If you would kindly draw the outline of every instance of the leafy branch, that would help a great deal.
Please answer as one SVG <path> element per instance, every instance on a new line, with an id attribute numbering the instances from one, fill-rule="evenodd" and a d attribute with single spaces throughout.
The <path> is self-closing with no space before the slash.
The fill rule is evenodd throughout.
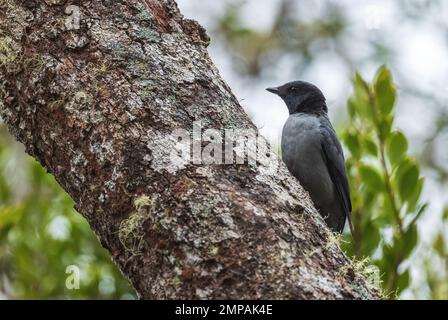
<path id="1" fill-rule="evenodd" d="M 345 245 L 346 251 L 358 259 L 370 258 L 372 263 L 380 269 L 383 289 L 387 295 L 398 294 L 409 285 L 409 270 L 403 263 L 410 255 L 416 247 L 418 238 L 417 222 L 426 207 L 420 199 L 423 183 L 418 164 L 408 153 L 408 143 L 405 135 L 394 127 L 394 109 L 396 97 L 396 89 L 390 71 L 383 65 L 378 71 L 372 83 L 366 82 L 358 73 L 354 77 L 354 94 L 349 98 L 348 107 L 351 124 L 342 134 L 343 141 L 349 152 L 347 166 L 353 201 L 353 218 L 354 230 L 353 241 L 348 241 Z"/>

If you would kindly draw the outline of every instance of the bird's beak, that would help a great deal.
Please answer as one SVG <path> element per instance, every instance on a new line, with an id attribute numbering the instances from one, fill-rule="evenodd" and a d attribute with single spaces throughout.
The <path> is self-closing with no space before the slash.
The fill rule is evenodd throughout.
<path id="1" fill-rule="evenodd" d="M 280 92 L 279 88 L 277 87 L 272 87 L 265 89 L 270 92 L 278 95 Z"/>

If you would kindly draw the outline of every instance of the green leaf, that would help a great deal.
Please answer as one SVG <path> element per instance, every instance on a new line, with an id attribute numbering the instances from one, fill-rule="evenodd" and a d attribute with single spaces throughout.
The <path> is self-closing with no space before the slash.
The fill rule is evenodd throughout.
<path id="1" fill-rule="evenodd" d="M 347 107 L 348 105 L 348 111 L 349 115 L 352 120 L 356 117 L 357 104 L 357 100 L 355 96 L 351 96 L 350 98 L 349 96 Z"/>
<path id="2" fill-rule="evenodd" d="M 374 221 L 377 226 L 382 228 L 394 225 L 395 221 L 394 213 L 393 212 L 393 208 L 389 197 L 385 196 L 384 198 L 383 196 L 383 201 L 381 207 L 374 211 Z"/>
<path id="3" fill-rule="evenodd" d="M 396 165 L 404 156 L 405 155 L 408 148 L 408 143 L 406 138 L 402 133 L 398 131 L 394 131 L 389 137 L 386 145 L 386 149 L 388 156 L 389 159 L 392 165 Z"/>
<path id="4" fill-rule="evenodd" d="M 394 172 L 393 177 L 394 188 L 398 190 L 400 179 L 405 171 L 411 166 L 413 162 L 411 158 L 407 157 L 404 157 L 397 166 Z"/>
<path id="5" fill-rule="evenodd" d="M 417 188 L 419 188 L 418 184 L 419 174 L 419 170 L 417 166 L 413 163 L 412 163 L 404 170 L 399 178 L 399 191 L 400 197 L 403 202 L 409 200 Z"/>
<path id="6" fill-rule="evenodd" d="M 368 84 L 357 71 L 355 74 L 354 82 L 356 95 L 357 94 L 360 93 L 365 96 L 368 97 Z"/>
<path id="7" fill-rule="evenodd" d="M 355 73 L 354 84 L 355 92 L 352 98 L 349 102 L 349 112 L 354 115 L 356 114 L 363 118 L 367 117 L 368 119 L 372 119 L 372 114 L 370 106 L 369 91 L 369 86 L 367 82 L 363 79 L 359 73 Z"/>
<path id="8" fill-rule="evenodd" d="M 361 254 L 364 256 L 371 256 L 378 247 L 378 246 L 382 239 L 379 228 L 377 226 L 373 221 L 369 220 L 363 227 L 363 240 L 360 244 L 361 248 Z"/>
<path id="9" fill-rule="evenodd" d="M 24 210 L 23 206 L 20 205 L 16 206 L 10 206 L 4 207 L 0 209 L 0 231 L 1 231 L 3 227 L 12 226 L 17 224 L 21 221 L 20 220 L 24 214 Z"/>
<path id="10" fill-rule="evenodd" d="M 444 220 L 448 220 L 448 207 L 446 207 L 443 212 L 443 215 L 442 216 Z"/>
<path id="11" fill-rule="evenodd" d="M 388 116 L 380 120 L 379 127 L 379 131 L 381 139 L 384 141 L 386 141 L 388 137 L 391 133 L 393 122 L 393 118 L 392 116 Z"/>
<path id="12" fill-rule="evenodd" d="M 398 295 L 405 289 L 409 286 L 410 282 L 410 275 L 409 270 L 407 270 L 402 273 L 398 275 L 397 286 L 397 295 Z"/>
<path id="13" fill-rule="evenodd" d="M 436 252 L 442 257 L 446 255 L 446 249 L 445 240 L 442 234 L 438 234 L 435 240 L 434 239 L 433 247 Z"/>
<path id="14" fill-rule="evenodd" d="M 424 179 L 423 177 L 420 177 L 416 185 L 412 194 L 409 198 L 408 200 L 408 204 L 407 213 L 410 213 L 415 211 L 416 207 L 418 204 L 419 199 L 423 189 Z"/>
<path id="15" fill-rule="evenodd" d="M 361 149 L 359 139 L 359 135 L 353 132 L 346 132 L 343 137 L 344 142 L 353 157 L 357 159 L 360 159 L 361 155 Z"/>
<path id="16" fill-rule="evenodd" d="M 376 98 L 380 111 L 384 115 L 388 115 L 392 110 L 395 102 L 396 96 L 396 91 L 390 71 L 386 66 L 382 66 L 378 71 L 376 77 L 374 81 L 374 89 Z"/>
<path id="17" fill-rule="evenodd" d="M 395 240 L 400 242 L 401 250 L 401 254 L 403 259 L 407 258 L 411 253 L 414 249 L 417 243 L 418 239 L 418 232 L 416 224 L 411 224 L 408 228 L 403 234 L 401 238 L 402 239 L 400 239 Z"/>
<path id="18" fill-rule="evenodd" d="M 383 255 L 381 258 L 381 267 L 380 269 L 384 272 L 386 277 L 389 277 L 394 271 L 395 265 L 394 267 L 395 248 L 388 244 L 385 244 L 383 248 Z"/>
<path id="19" fill-rule="evenodd" d="M 409 224 L 410 225 L 415 224 L 420 217 L 423 212 L 425 211 L 428 206 L 428 203 L 426 203 L 422 205 L 417 212 Z"/>
<path id="20" fill-rule="evenodd" d="M 369 154 L 376 157 L 378 154 L 378 148 L 375 142 L 369 137 L 365 137 L 363 143 L 363 145 L 368 154 Z"/>
<path id="21" fill-rule="evenodd" d="M 384 184 L 382 179 L 380 175 L 375 168 L 374 168 L 370 166 L 364 165 L 360 167 L 360 174 L 363 181 L 367 188 L 371 190 L 371 191 L 380 192 L 383 188 Z"/>

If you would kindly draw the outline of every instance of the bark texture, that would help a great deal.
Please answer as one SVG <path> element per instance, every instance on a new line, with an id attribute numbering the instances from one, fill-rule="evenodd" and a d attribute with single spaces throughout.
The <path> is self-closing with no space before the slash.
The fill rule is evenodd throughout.
<path id="1" fill-rule="evenodd" d="M 251 299 L 258 298 L 280 299 L 321 298 L 378 298 L 378 293 L 367 284 L 341 252 L 304 191 L 281 163 L 275 175 L 260 174 L 260 165 L 199 165 L 166 161 L 166 152 L 177 142 L 169 138 L 172 131 L 179 128 L 192 129 L 192 122 L 199 119 L 206 128 L 255 128 L 209 58 L 206 47 L 209 41 L 205 31 L 197 22 L 183 18 L 173 0 L 122 1 L 118 0 L 67 1 L 63 0 L 0 0 L 0 107 L 2 117 L 15 137 L 26 146 L 26 151 L 40 161 L 75 201 L 77 210 L 86 217 L 104 247 L 109 250 L 114 260 L 142 298 L 183 298 L 196 299 L 219 298 Z M 69 5 L 80 6 L 80 29 L 72 29 L 67 21 L 73 12 Z M 279 161 L 275 156 L 268 161 Z"/>

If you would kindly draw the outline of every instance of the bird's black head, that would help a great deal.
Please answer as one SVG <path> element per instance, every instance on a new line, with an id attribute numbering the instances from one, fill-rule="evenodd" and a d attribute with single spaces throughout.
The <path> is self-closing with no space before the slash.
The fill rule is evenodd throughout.
<path id="1" fill-rule="evenodd" d="M 283 99 L 287 106 L 290 114 L 298 113 L 300 112 L 317 114 L 328 111 L 325 101 L 325 98 L 321 91 L 315 86 L 313 84 L 302 81 L 293 81 L 278 87 L 267 88 L 266 90 L 279 96 Z"/>

